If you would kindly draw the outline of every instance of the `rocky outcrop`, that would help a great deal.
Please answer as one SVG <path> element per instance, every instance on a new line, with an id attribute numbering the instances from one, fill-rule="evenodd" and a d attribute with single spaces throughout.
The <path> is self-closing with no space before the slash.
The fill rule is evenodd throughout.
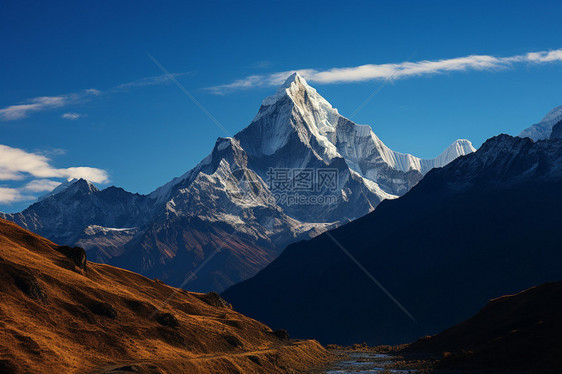
<path id="1" fill-rule="evenodd" d="M 74 265 L 83 270 L 86 270 L 87 266 L 87 259 L 85 250 L 83 248 L 79 247 L 60 246 L 56 249 L 70 259 Z"/>
<path id="2" fill-rule="evenodd" d="M 562 139 L 562 120 L 553 126 L 552 131 L 550 138 L 551 139 Z"/>

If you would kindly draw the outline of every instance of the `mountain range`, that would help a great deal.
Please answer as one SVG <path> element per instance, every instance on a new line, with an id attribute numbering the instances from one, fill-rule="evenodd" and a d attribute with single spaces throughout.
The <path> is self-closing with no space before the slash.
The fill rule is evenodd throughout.
<path id="1" fill-rule="evenodd" d="M 230 288 L 222 294 L 238 310 L 273 326 L 282 326 L 298 337 L 314 336 L 323 343 L 336 343 L 344 345 L 365 341 L 370 344 L 391 344 L 408 342 L 424 335 L 436 333 L 473 315 L 490 299 L 500 295 L 511 294 L 545 282 L 562 279 L 562 237 L 560 233 L 560 214 L 562 204 L 562 139 L 538 140 L 500 135 L 486 141 L 476 152 L 459 158 L 442 168 L 433 169 L 403 197 L 382 202 L 374 212 L 338 228 L 324 233 L 310 240 L 292 244 L 274 261 L 254 277 Z"/>
<path id="2" fill-rule="evenodd" d="M 255 274 L 279 255 L 289 243 L 312 237 L 369 213 L 383 200 L 391 200 L 403 195 L 419 182 L 430 169 L 443 166 L 460 156 L 468 154 L 475 150 L 469 140 L 457 140 L 435 159 L 421 159 L 411 155 L 392 151 L 378 138 L 369 126 L 356 124 L 341 115 L 301 77 L 295 73 L 271 96 L 265 99 L 251 124 L 233 137 L 218 139 L 211 153 L 194 168 L 147 195 L 133 194 L 115 186 L 100 190 L 87 180 L 76 180 L 63 184 L 20 213 L 0 214 L 4 218 L 60 244 L 81 246 L 87 250 L 90 259 L 119 266 L 174 285 L 200 291 L 220 291 Z"/>

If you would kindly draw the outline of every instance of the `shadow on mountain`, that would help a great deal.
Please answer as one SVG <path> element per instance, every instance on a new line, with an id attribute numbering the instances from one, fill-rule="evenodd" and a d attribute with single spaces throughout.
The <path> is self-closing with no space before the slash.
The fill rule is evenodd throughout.
<path id="1" fill-rule="evenodd" d="M 562 369 L 562 344 L 560 340 L 562 333 L 562 281 L 540 285 L 512 296 L 505 296 L 492 300 L 475 316 L 434 336 L 418 340 L 404 350 L 408 353 L 427 353 L 440 360 L 435 366 L 439 369 L 478 370 L 495 370 L 532 373 L 559 373 Z"/>
<path id="2" fill-rule="evenodd" d="M 396 200 L 383 202 L 373 213 L 316 238 L 290 245 L 282 255 L 253 278 L 229 288 L 222 296 L 238 310 L 271 326 L 287 328 L 296 337 L 315 337 L 323 343 L 351 344 L 365 341 L 371 345 L 405 343 L 429 334 L 434 334 L 471 316 L 497 295 L 511 294 L 538 284 L 562 279 L 562 236 L 560 232 L 562 204 L 562 140 L 538 141 L 501 135 L 487 141 L 476 153 L 462 157 L 443 168 L 433 170 L 406 195 Z M 345 254 L 340 245 L 344 248 L 413 316 L 413 320 L 394 302 Z"/>

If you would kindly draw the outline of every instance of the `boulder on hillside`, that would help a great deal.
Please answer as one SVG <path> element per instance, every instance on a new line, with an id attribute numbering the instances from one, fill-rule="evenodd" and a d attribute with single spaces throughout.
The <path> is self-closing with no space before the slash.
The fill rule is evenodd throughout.
<path id="1" fill-rule="evenodd" d="M 60 246 L 56 249 L 68 258 L 78 267 L 83 270 L 86 270 L 87 264 L 87 259 L 85 250 L 83 248 L 79 247 Z"/>

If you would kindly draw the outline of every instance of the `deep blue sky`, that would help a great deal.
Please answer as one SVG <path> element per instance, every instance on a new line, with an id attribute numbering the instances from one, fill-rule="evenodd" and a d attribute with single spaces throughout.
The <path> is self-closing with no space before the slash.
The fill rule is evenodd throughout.
<path id="1" fill-rule="evenodd" d="M 47 155 L 55 168 L 88 166 L 107 170 L 111 183 L 133 192 L 147 193 L 191 168 L 210 152 L 218 136 L 231 136 L 249 124 L 264 97 L 276 91 L 274 87 L 249 88 L 218 95 L 206 89 L 252 75 L 306 68 L 318 69 L 462 57 L 474 54 L 507 57 L 562 48 L 561 1 L 414 1 L 274 2 L 148 2 L 138 1 L 38 2 L 3 0 L 0 6 L 0 108 L 21 104 L 38 97 L 75 94 L 91 88 L 101 91 L 99 95 L 78 95 L 69 105 L 32 112 L 24 118 L 0 121 L 0 144 Z M 476 145 L 501 132 L 515 134 L 539 120 L 553 107 L 562 104 L 562 62 L 539 64 L 518 64 L 497 70 L 455 72 L 400 79 L 387 84 L 352 120 L 369 125 L 390 148 L 422 157 L 434 157 L 457 138 L 467 138 Z M 343 114 L 349 116 L 382 82 L 376 80 L 356 83 L 311 84 Z M 163 73 L 146 54 L 150 54 L 172 73 L 184 73 L 177 78 L 229 132 L 222 131 L 172 83 L 137 85 L 123 89 L 116 86 Z M 0 188 L 19 188 L 35 178 L 30 176 L 20 181 L 0 180 Z M 0 211 L 17 211 L 28 205 L 30 200 L 0 204 Z M 75 120 L 60 118 L 65 112 L 82 115 Z"/>

